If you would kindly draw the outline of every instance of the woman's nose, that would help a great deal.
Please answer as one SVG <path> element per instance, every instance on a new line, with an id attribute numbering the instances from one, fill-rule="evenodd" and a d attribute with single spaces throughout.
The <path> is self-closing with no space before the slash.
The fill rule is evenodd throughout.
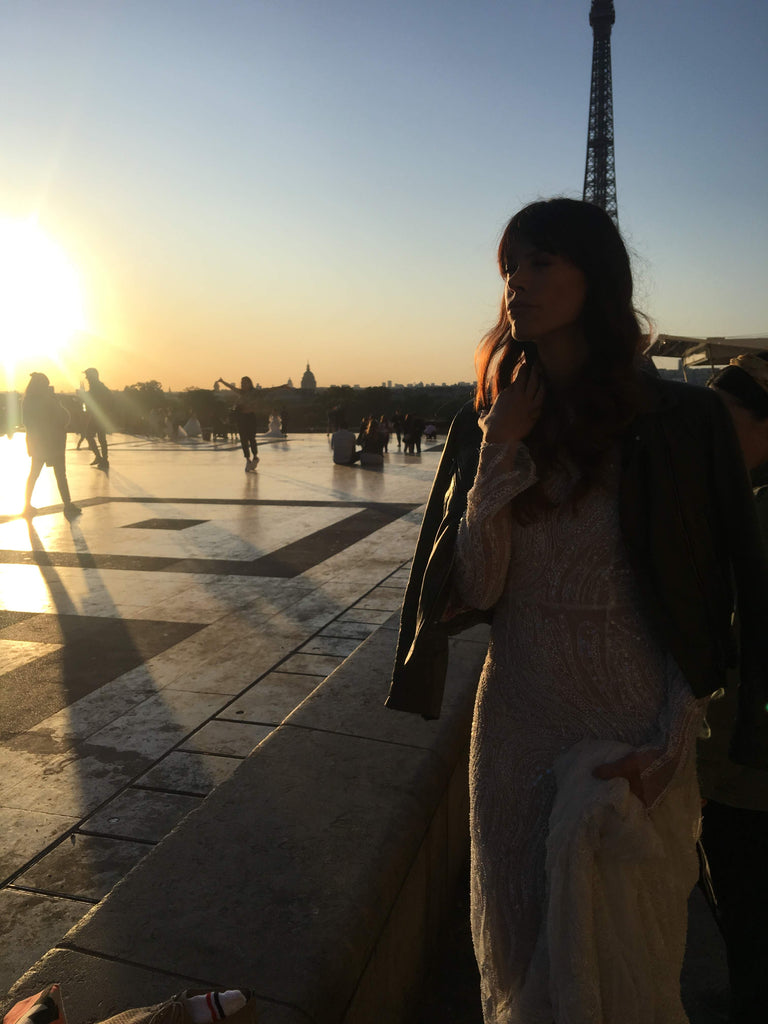
<path id="1" fill-rule="evenodd" d="M 520 272 L 520 268 L 516 268 L 513 272 L 507 274 L 506 279 L 506 287 L 508 291 L 517 291 L 525 287 L 523 276 Z"/>

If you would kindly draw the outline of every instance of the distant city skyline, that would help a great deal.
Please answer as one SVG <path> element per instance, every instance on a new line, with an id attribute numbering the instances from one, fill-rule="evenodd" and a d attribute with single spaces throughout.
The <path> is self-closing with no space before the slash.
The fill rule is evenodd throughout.
<path id="1" fill-rule="evenodd" d="M 474 347 L 497 316 L 502 291 L 493 257 L 507 217 L 526 202 L 556 193 L 580 197 L 583 179 L 592 47 L 588 0 L 416 3 L 289 0 L 190 4 L 184 0 L 70 0 L 65 4 L 8 0 L 0 8 L 5 57 L 0 69 L 0 114 L 5 128 L 0 167 L 0 387 L 24 389 L 30 370 L 47 372 L 58 389 L 73 391 L 90 365 L 116 390 L 142 379 L 202 387 L 247 374 L 267 387 L 299 377 L 308 358 L 318 381 L 378 385 L 397 366 L 400 380 L 472 380 Z M 757 0 L 695 0 L 642 4 L 618 0 L 611 40 L 619 223 L 633 256 L 637 303 L 663 333 L 703 336 L 767 334 L 768 141 L 763 108 L 768 86 L 768 5 Z"/>

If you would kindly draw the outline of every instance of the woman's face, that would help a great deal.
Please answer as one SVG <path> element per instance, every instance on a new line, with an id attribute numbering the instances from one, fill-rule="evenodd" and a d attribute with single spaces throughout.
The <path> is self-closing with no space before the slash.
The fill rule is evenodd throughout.
<path id="1" fill-rule="evenodd" d="M 581 270 L 564 257 L 538 249 L 522 240 L 513 244 L 509 252 L 504 297 L 512 337 L 520 342 L 534 341 L 540 344 L 554 338 L 580 340 L 578 325 L 585 301 L 587 288 L 585 276 Z"/>

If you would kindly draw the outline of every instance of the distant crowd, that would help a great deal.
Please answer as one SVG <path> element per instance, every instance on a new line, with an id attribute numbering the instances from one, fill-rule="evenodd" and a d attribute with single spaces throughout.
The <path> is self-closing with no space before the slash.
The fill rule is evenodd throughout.
<path id="1" fill-rule="evenodd" d="M 397 448 L 407 455 L 420 454 L 422 437 L 432 440 L 436 437 L 436 426 L 432 423 L 426 424 L 421 417 L 409 414 L 402 415 L 398 410 L 390 418 L 385 414 L 378 416 L 371 414 L 363 418 L 357 435 L 349 428 L 343 410 L 337 407 L 330 411 L 328 419 L 328 430 L 334 463 L 341 465 L 351 465 L 359 461 L 363 465 L 382 465 L 384 453 L 388 453 L 390 440 L 394 433 L 397 440 Z"/>

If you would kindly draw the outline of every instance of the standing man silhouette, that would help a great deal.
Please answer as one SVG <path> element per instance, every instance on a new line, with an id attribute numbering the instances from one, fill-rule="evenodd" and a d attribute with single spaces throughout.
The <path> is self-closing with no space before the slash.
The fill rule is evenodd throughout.
<path id="1" fill-rule="evenodd" d="M 106 433 L 109 424 L 108 409 L 110 402 L 111 390 L 100 380 L 98 370 L 92 366 L 84 370 L 84 374 L 88 383 L 88 390 L 85 396 L 87 418 L 85 431 L 90 449 L 94 455 L 93 465 L 97 468 L 105 470 L 109 468 L 108 449 Z"/>

